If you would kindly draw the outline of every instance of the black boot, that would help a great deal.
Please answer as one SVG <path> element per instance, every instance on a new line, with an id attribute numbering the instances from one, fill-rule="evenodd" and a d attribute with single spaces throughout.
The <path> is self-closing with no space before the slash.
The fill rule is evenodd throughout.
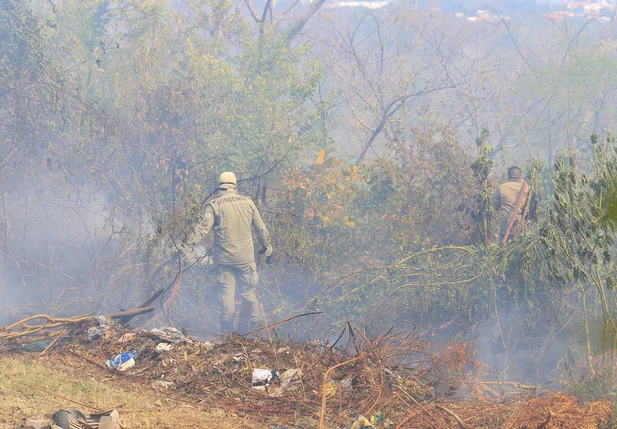
<path id="1" fill-rule="evenodd" d="M 227 335 L 233 332 L 234 332 L 234 326 L 233 321 L 220 321 L 220 333 L 223 335 Z"/>

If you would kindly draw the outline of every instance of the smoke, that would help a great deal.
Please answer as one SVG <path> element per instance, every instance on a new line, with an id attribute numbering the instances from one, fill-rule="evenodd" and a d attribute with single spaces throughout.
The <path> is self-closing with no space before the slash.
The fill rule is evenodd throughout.
<path id="1" fill-rule="evenodd" d="M 93 300 L 106 285 L 113 272 L 106 271 L 106 259 L 116 251 L 119 242 L 118 237 L 123 226 L 115 219 L 110 219 L 111 211 L 102 195 L 84 190 L 65 196 L 55 195 L 48 189 L 39 189 L 36 193 L 20 192 L 5 193 L 3 198 L 2 239 L 0 263 L 0 302 L 9 305 L 26 305 L 38 311 L 61 311 L 63 306 L 73 301 L 83 304 Z"/>

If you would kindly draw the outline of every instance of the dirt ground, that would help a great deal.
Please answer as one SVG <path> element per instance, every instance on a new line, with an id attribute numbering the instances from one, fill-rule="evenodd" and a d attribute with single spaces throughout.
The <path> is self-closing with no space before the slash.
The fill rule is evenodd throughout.
<path id="1" fill-rule="evenodd" d="M 0 420 L 3 429 L 24 428 L 26 418 L 43 418 L 45 413 L 68 407 L 76 408 L 86 413 L 102 410 L 118 409 L 126 427 L 138 429 L 144 428 L 170 429 L 197 428 L 215 428 L 226 429 L 263 427 L 252 422 L 250 418 L 242 417 L 217 408 L 211 408 L 206 404 L 177 397 L 168 391 L 145 387 L 128 379 L 111 376 L 93 367 L 92 371 L 86 371 L 83 367 L 71 369 L 70 362 L 59 361 L 57 356 L 46 356 L 40 357 L 36 354 L 4 355 L 0 358 Z"/>

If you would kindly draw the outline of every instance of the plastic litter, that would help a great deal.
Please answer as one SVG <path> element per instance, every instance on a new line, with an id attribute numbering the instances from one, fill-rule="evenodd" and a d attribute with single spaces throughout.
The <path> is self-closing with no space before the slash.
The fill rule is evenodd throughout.
<path id="1" fill-rule="evenodd" d="M 262 390 L 272 382 L 276 380 L 280 380 L 275 370 L 261 369 L 257 368 L 253 370 L 252 377 L 252 384 L 253 388 L 257 388 L 258 390 Z"/>
<path id="2" fill-rule="evenodd" d="M 180 343 L 185 343 L 192 344 L 193 340 L 184 334 L 179 330 L 175 328 L 171 327 L 162 327 L 160 328 L 154 328 L 148 331 L 143 331 L 146 335 L 151 336 L 156 336 L 162 341 L 175 344 Z"/>
<path id="3" fill-rule="evenodd" d="M 67 408 L 58 410 L 54 413 L 52 419 L 54 424 L 58 426 L 63 429 L 71 429 L 71 422 L 79 421 L 80 422 L 86 422 L 86 418 L 83 413 L 73 408 Z"/>
<path id="4" fill-rule="evenodd" d="M 119 414 L 115 409 L 110 412 L 98 415 L 91 415 L 89 421 L 99 421 L 98 429 L 117 429 L 120 418 Z"/>
<path id="5" fill-rule="evenodd" d="M 371 416 L 371 417 L 369 420 L 370 423 L 374 425 L 383 421 L 385 421 L 384 420 L 383 416 L 379 413 L 374 414 L 376 415 Z"/>
<path id="6" fill-rule="evenodd" d="M 96 319 L 96 326 L 92 327 L 87 330 L 88 340 L 90 341 L 94 341 L 104 337 L 106 333 L 110 331 L 110 329 L 112 322 L 111 320 L 104 316 L 98 316 Z"/>
<path id="7" fill-rule="evenodd" d="M 374 428 L 374 425 L 367 419 L 361 415 L 358 415 L 358 416 L 351 425 L 346 427 L 345 429 L 370 429 Z"/>
<path id="8" fill-rule="evenodd" d="M 298 368 L 294 369 L 290 369 L 282 373 L 280 376 L 281 385 L 274 389 L 270 394 L 270 396 L 282 396 L 286 394 L 294 391 L 298 389 L 301 385 L 300 381 L 302 376 L 302 370 Z"/>
<path id="9" fill-rule="evenodd" d="M 136 365 L 135 364 L 136 351 L 131 351 L 127 353 L 122 353 L 117 355 L 113 358 L 109 359 L 105 362 L 106 366 L 110 369 L 114 369 L 123 372 Z"/>
<path id="10" fill-rule="evenodd" d="M 126 343 L 134 341 L 136 338 L 136 334 L 132 332 L 130 332 L 122 335 L 118 340 L 119 343 Z"/>
<path id="11" fill-rule="evenodd" d="M 157 353 L 160 353 L 170 351 L 173 347 L 173 345 L 169 343 L 158 343 L 155 349 Z"/>
<path id="12" fill-rule="evenodd" d="M 120 417 L 118 411 L 114 410 L 98 414 L 92 414 L 87 418 L 83 413 L 76 409 L 72 408 L 56 410 L 51 417 L 51 429 L 95 428 L 102 429 L 120 429 Z M 49 424 L 44 424 L 44 421 L 27 419 L 26 426 L 30 428 L 41 429 L 50 428 Z"/>

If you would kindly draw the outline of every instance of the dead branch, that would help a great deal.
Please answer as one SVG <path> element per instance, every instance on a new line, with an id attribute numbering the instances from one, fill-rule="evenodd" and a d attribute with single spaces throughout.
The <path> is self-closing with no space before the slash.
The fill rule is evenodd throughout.
<path id="1" fill-rule="evenodd" d="M 322 389 L 322 403 L 321 408 L 319 429 L 323 429 L 324 422 L 325 418 L 326 407 L 327 393 L 327 381 L 329 376 L 335 369 L 348 364 L 355 362 L 366 357 L 365 353 L 361 353 L 361 354 L 353 358 L 335 365 L 329 368 L 324 375 Z"/>
<path id="2" fill-rule="evenodd" d="M 267 328 L 271 329 L 273 328 L 289 322 L 295 319 L 311 315 L 319 315 L 324 313 L 322 312 L 307 312 L 309 313 L 305 313 L 288 318 L 272 324 L 269 324 Z M 251 331 L 246 334 L 242 336 L 247 336 L 260 331 L 266 329 L 266 327 L 261 327 Z"/>
<path id="3" fill-rule="evenodd" d="M 459 425 L 461 429 L 468 429 L 468 428 L 461 419 L 460 417 L 453 412 L 446 408 L 442 406 L 438 405 L 435 407 L 446 412 L 452 416 L 457 422 Z"/>

